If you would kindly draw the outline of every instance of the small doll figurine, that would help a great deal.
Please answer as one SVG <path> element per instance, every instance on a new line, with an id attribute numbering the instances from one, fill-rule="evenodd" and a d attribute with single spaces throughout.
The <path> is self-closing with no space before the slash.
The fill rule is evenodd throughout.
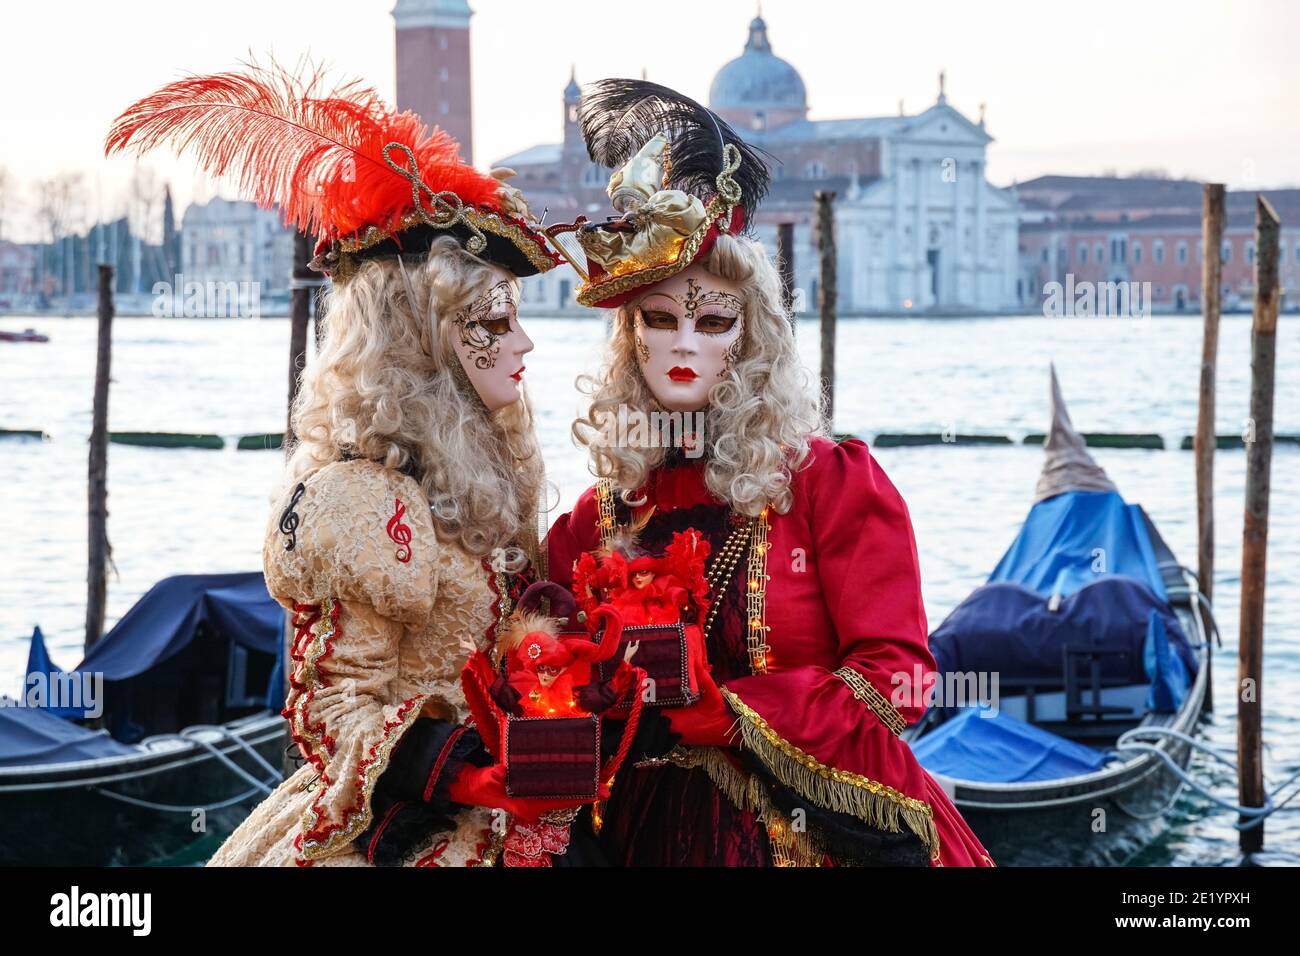
<path id="1" fill-rule="evenodd" d="M 506 791 L 512 796 L 598 800 L 608 795 L 608 784 L 627 753 L 638 722 L 645 672 L 630 663 L 640 643 L 624 641 L 620 612 L 608 605 L 594 606 L 588 615 L 577 615 L 577 603 L 569 592 L 552 582 L 536 582 L 521 597 L 515 617 L 498 641 L 496 665 L 482 650 L 472 655 L 462 671 L 462 687 L 487 751 L 506 769 Z M 618 702 L 630 701 L 630 712 L 614 755 L 602 762 L 600 716 Z M 565 621 L 576 619 L 586 625 L 584 630 L 560 631 Z M 550 597 L 553 617 L 538 613 L 541 597 Z M 616 664 L 613 658 L 623 643 L 622 653 Z M 601 663 L 609 665 L 604 674 L 598 669 Z"/>
<path id="2" fill-rule="evenodd" d="M 601 606 L 617 610 L 623 627 L 623 641 L 655 639 L 655 650 L 641 663 L 656 683 L 655 705 L 676 706 L 693 702 L 699 695 L 700 677 L 708 668 L 703 629 L 709 605 L 704 569 L 710 545 L 694 528 L 675 533 L 663 556 L 655 556 L 629 540 L 615 541 L 599 559 L 591 553 L 582 554 L 575 569 L 574 586 L 585 611 L 592 616 Z M 678 649 L 663 646 L 663 640 L 677 641 Z"/>
<path id="3" fill-rule="evenodd" d="M 498 675 L 491 688 L 492 697 L 507 714 L 532 717 L 579 716 L 602 713 L 624 696 L 631 685 L 633 673 L 630 663 L 639 646 L 638 642 L 628 642 L 617 667 L 610 678 L 601 681 L 590 666 L 602 645 L 594 643 L 584 635 L 566 638 L 558 637 L 552 620 L 545 618 L 523 618 L 503 639 L 503 651 L 512 640 L 518 642 L 509 650 L 505 673 Z M 616 647 L 621 628 L 616 621 L 607 626 L 606 640 Z"/>

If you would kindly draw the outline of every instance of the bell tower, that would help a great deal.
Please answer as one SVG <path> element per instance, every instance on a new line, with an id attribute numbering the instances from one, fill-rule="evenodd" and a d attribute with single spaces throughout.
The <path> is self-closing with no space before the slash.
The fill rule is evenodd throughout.
<path id="1" fill-rule="evenodd" d="M 396 95 L 398 110 L 411 110 L 419 114 L 426 124 L 444 129 L 460 143 L 462 160 L 473 163 L 469 23 L 472 12 L 466 0 L 398 0 L 392 12 L 395 23 L 396 53 Z"/>

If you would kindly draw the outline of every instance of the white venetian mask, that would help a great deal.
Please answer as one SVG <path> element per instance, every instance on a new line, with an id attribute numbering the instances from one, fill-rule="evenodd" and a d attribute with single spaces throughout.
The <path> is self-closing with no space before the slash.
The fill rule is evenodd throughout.
<path id="1" fill-rule="evenodd" d="M 649 389 L 659 403 L 668 411 L 685 412 L 699 411 L 707 405 L 709 393 L 738 359 L 743 337 L 743 300 L 739 284 L 712 275 L 698 262 L 670 278 L 658 283 L 639 299 L 633 310 L 634 332 L 641 370 Z"/>

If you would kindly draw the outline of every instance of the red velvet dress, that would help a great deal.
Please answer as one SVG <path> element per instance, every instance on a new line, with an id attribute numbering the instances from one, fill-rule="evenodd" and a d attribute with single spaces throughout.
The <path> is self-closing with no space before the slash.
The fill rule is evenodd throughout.
<path id="1" fill-rule="evenodd" d="M 740 746 L 723 752 L 730 762 L 752 775 L 777 808 L 808 813 L 827 850 L 823 863 L 858 857 L 889 865 L 920 856 L 934 866 L 992 865 L 991 859 L 944 792 L 886 722 L 913 724 L 924 713 L 924 701 L 908 697 L 889 703 L 900 679 L 932 672 L 915 539 L 905 503 L 864 443 L 854 439 L 839 444 L 818 436 L 805 465 L 792 477 L 793 505 L 786 515 L 771 510 L 766 593 L 767 673 L 752 674 L 745 642 L 744 564 L 722 596 L 723 606 L 706 648 L 715 681 L 740 719 Z M 637 768 L 627 762 L 604 809 L 600 839 L 612 862 L 633 865 L 767 865 L 774 862 L 766 825 L 753 808 L 738 807 L 704 768 L 669 765 Z M 703 483 L 703 459 L 680 459 L 657 470 L 642 492 L 657 509 L 639 537 L 643 548 L 661 550 L 674 532 L 693 526 L 708 537 L 715 555 L 730 531 L 729 509 L 711 495 Z M 568 587 L 578 554 L 599 547 L 595 489 L 586 491 L 571 512 L 558 518 L 547 539 L 550 578 Z M 912 840 L 915 852 L 897 843 Z"/>

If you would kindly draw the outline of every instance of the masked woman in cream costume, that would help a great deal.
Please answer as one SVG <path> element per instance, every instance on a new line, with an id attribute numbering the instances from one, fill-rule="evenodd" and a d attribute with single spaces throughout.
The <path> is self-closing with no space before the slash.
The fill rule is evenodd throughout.
<path id="1" fill-rule="evenodd" d="M 557 263 L 517 192 L 459 162 L 457 145 L 440 131 L 429 136 L 413 114 L 393 114 L 368 91 L 313 97 L 313 88 L 277 71 L 254 70 L 175 83 L 123 113 L 110 137 L 110 150 L 186 139 L 217 172 L 229 167 L 221 145 L 241 133 L 266 145 L 243 156 L 244 184 L 257 200 L 321 235 L 313 265 L 331 275 L 318 354 L 305 373 L 291 419 L 298 439 L 267 525 L 263 556 L 267 589 L 294 617 L 290 687 L 283 713 L 305 763 L 260 803 L 217 852 L 208 865 L 480 865 L 540 854 L 531 827 L 562 803 L 512 798 L 467 718 L 458 675 L 470 651 L 489 648 L 535 562 L 542 467 L 521 375 L 531 343 L 517 319 L 519 280 Z M 249 111 L 262 117 L 255 130 L 240 127 Z"/>
<path id="2" fill-rule="evenodd" d="M 709 540 L 710 616 L 704 630 L 710 670 L 697 703 L 659 711 L 658 734 L 645 714 L 638 749 L 615 779 L 610 798 L 574 824 L 596 834 L 609 861 L 625 865 L 993 865 L 977 838 L 898 734 L 925 710 L 917 696 L 896 697 L 897 677 L 932 672 L 916 547 L 906 504 L 862 441 L 828 439 L 797 355 L 776 272 L 760 244 L 740 234 L 767 185 L 763 159 L 710 111 L 662 86 L 629 80 L 606 80 L 584 89 L 581 122 L 592 158 L 615 171 L 609 195 L 620 217 L 578 232 L 589 261 L 580 303 L 615 310 L 605 366 L 591 382 L 591 410 L 573 426 L 601 480 L 555 523 L 547 538 L 551 578 L 568 585 L 576 559 L 635 529 L 638 545 L 654 554 L 689 526 Z M 617 423 L 668 411 L 704 427 L 690 442 L 664 448 L 663 435 L 614 432 Z"/>

